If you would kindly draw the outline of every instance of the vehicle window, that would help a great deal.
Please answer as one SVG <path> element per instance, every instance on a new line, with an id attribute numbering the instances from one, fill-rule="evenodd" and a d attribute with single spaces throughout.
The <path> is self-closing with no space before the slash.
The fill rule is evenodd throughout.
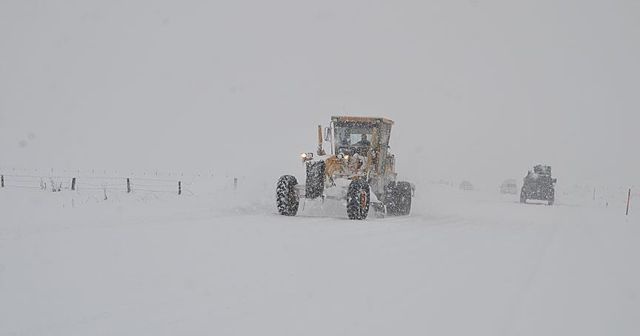
<path id="1" fill-rule="evenodd" d="M 351 144 L 357 145 L 362 139 L 362 135 L 364 134 L 368 142 L 369 141 L 370 143 L 372 136 L 373 135 L 366 133 L 358 133 L 356 134 L 351 134 Z"/>
<path id="2" fill-rule="evenodd" d="M 372 129 L 368 128 L 355 126 L 351 127 L 347 126 L 340 126 L 336 128 L 336 135 L 338 142 L 338 146 L 342 147 L 349 146 L 355 146 L 361 141 L 363 133 L 365 135 L 367 140 L 370 142 L 372 138 Z"/>

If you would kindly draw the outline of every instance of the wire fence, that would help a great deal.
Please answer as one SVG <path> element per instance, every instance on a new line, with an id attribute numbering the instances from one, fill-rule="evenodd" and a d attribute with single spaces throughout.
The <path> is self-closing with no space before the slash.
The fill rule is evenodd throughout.
<path id="1" fill-rule="evenodd" d="M 150 178 L 106 177 L 102 176 L 98 177 L 50 176 L 26 175 L 0 174 L 0 188 L 5 189 L 19 189 L 26 190 L 59 192 L 66 191 L 96 191 L 109 192 L 120 191 L 128 193 L 139 191 L 154 193 L 163 193 L 181 195 L 184 193 L 193 194 L 189 189 L 190 183 L 184 183 L 180 180 Z"/>
<path id="2" fill-rule="evenodd" d="M 210 170 L 205 170 L 187 173 L 171 171 L 152 170 L 140 171 L 129 170 L 123 171 L 103 169 L 51 169 L 0 167 L 0 190 L 21 190 L 35 192 L 70 192 L 91 193 L 106 198 L 108 194 L 122 193 L 188 196 L 193 196 L 237 190 L 248 183 L 246 176 L 237 176 L 227 173 L 215 174 Z"/>

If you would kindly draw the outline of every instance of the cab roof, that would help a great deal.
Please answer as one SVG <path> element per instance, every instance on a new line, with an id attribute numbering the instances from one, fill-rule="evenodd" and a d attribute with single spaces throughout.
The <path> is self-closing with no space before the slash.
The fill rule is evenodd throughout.
<path id="1" fill-rule="evenodd" d="M 365 123 L 382 123 L 392 125 L 395 123 L 391 120 L 386 118 L 380 117 L 369 117 L 349 116 L 333 116 L 332 119 L 333 122 L 346 123 L 350 122 Z"/>

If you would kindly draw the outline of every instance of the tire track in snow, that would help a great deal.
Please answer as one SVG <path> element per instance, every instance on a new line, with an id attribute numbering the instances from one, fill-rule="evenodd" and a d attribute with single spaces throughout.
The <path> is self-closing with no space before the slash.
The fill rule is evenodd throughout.
<path id="1" fill-rule="evenodd" d="M 527 274 L 522 285 L 509 305 L 502 332 L 499 334 L 506 335 L 514 335 L 514 324 L 521 314 L 522 307 L 527 295 L 530 291 L 535 281 L 539 274 L 545 260 L 549 258 L 550 251 L 558 238 L 558 232 L 562 224 L 553 219 L 549 233 L 544 236 L 542 245 L 538 250 L 537 256 L 530 270 Z M 534 226 L 536 223 L 532 223 Z"/>

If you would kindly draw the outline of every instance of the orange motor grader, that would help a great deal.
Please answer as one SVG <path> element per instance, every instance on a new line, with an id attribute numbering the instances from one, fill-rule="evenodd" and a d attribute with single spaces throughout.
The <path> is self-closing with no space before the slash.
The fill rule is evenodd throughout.
<path id="1" fill-rule="evenodd" d="M 300 154 L 306 168 L 305 183 L 300 185 L 294 175 L 284 175 L 278 180 L 276 188 L 276 205 L 280 215 L 293 216 L 297 214 L 301 199 L 333 199 L 345 201 L 348 218 L 356 220 L 366 219 L 371 206 L 378 214 L 396 216 L 410 214 L 413 188 L 409 182 L 396 182 L 397 174 L 395 170 L 395 156 L 389 152 L 389 143 L 393 121 L 387 118 L 343 116 L 334 116 L 323 134 L 322 126 L 318 126 L 318 147 L 315 154 L 312 152 Z M 330 153 L 326 152 L 323 147 L 324 142 L 330 143 Z"/>

